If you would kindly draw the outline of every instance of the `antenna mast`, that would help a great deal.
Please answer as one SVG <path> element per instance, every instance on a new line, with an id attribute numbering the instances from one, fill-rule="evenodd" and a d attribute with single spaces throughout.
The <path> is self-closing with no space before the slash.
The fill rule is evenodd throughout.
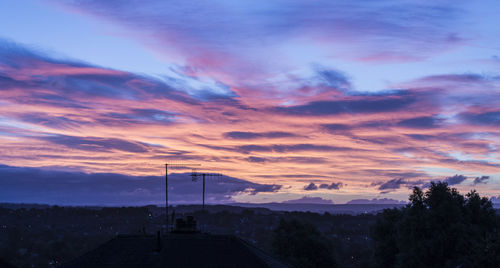
<path id="1" fill-rule="evenodd" d="M 202 177 L 203 188 L 202 197 L 202 211 L 206 210 L 205 209 L 205 188 L 206 190 L 205 184 L 206 186 L 205 179 L 207 177 L 220 177 L 223 175 L 219 173 L 213 173 L 197 172 L 193 171 L 191 175 L 194 182 L 198 177 Z"/>
<path id="2" fill-rule="evenodd" d="M 175 163 L 173 164 L 165 163 L 165 210 L 166 214 L 165 218 L 166 222 L 166 233 L 168 233 L 169 229 L 169 222 L 168 217 L 169 219 L 168 206 L 168 166 L 178 166 L 183 167 L 196 166 L 200 166 L 200 164 L 183 164 Z"/>

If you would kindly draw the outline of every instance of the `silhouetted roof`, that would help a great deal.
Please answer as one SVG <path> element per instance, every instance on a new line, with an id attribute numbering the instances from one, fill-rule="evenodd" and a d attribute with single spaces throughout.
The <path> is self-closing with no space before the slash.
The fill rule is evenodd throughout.
<path id="1" fill-rule="evenodd" d="M 196 234 L 171 234 L 161 237 L 162 248 L 158 250 L 157 236 L 119 236 L 66 264 L 62 266 L 74 268 L 83 267 L 118 267 L 122 268 L 135 267 L 288 267 L 254 246 L 232 235 L 212 235 L 200 233 Z"/>

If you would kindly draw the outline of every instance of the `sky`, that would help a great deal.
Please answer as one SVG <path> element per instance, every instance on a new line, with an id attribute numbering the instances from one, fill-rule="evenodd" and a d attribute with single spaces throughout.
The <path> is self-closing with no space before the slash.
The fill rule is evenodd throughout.
<path id="1" fill-rule="evenodd" d="M 0 193 L 0 202 L 34 202 L 56 204 L 146 204 L 163 202 L 164 163 L 200 164 L 199 171 L 218 172 L 225 176 L 210 179 L 207 185 L 208 203 L 249 202 L 295 202 L 302 200 L 340 204 L 355 200 L 406 200 L 413 186 L 427 187 L 431 181 L 445 181 L 463 193 L 475 189 L 482 195 L 500 198 L 500 32 L 497 1 L 325 1 L 251 1 L 27 0 L 0 1 Z M 200 182 L 191 180 L 188 167 L 169 170 L 172 203 L 199 202 Z"/>

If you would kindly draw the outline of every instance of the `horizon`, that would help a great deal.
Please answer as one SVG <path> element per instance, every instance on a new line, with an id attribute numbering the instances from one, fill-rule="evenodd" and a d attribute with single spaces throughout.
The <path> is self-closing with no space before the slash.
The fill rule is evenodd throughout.
<path id="1" fill-rule="evenodd" d="M 496 11 L 500 3 L 488 0 L 480 3 L 441 1 L 426 4 L 419 1 L 359 1 L 347 3 L 332 1 L 238 1 L 218 1 L 211 3 L 72 0 L 7 0 L 0 3 L 0 24 L 9 26 L 0 29 L 0 203 L 18 202 L 61 204 L 165 203 L 165 163 L 200 164 L 199 170 L 224 174 L 221 179 L 207 179 L 207 204 L 312 202 L 318 204 L 346 204 L 354 200 L 407 202 L 412 187 L 427 188 L 431 182 L 444 181 L 464 194 L 474 189 L 496 204 L 500 204 L 500 30 Z M 188 166 L 169 169 L 169 202 L 201 202 L 201 183 L 191 181 Z"/>

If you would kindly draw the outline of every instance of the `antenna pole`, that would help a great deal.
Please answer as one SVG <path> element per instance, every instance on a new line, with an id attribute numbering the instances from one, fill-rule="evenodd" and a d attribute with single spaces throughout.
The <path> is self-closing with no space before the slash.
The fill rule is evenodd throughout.
<path id="1" fill-rule="evenodd" d="M 179 166 L 183 167 L 190 166 L 200 166 L 200 164 L 185 164 L 175 163 L 171 164 L 165 163 L 165 210 L 166 216 L 165 214 L 166 224 L 166 233 L 170 232 L 169 231 L 169 215 L 168 196 L 168 165 L 173 166 Z"/>
<path id="2" fill-rule="evenodd" d="M 205 209 L 205 202 L 206 184 L 206 177 L 217 177 L 222 175 L 219 173 L 207 173 L 203 172 L 203 173 L 194 172 L 194 170 L 191 176 L 193 177 L 193 181 L 200 177 L 202 178 L 202 183 L 203 187 L 202 194 L 202 211 L 206 210 Z"/>
<path id="3" fill-rule="evenodd" d="M 168 164 L 165 164 L 165 195 L 166 213 L 166 232 L 167 234 L 169 229 L 168 212 Z"/>
<path id="4" fill-rule="evenodd" d="M 202 174 L 203 180 L 203 200 L 202 207 L 202 211 L 205 211 L 205 178 L 206 174 L 204 173 Z"/>

